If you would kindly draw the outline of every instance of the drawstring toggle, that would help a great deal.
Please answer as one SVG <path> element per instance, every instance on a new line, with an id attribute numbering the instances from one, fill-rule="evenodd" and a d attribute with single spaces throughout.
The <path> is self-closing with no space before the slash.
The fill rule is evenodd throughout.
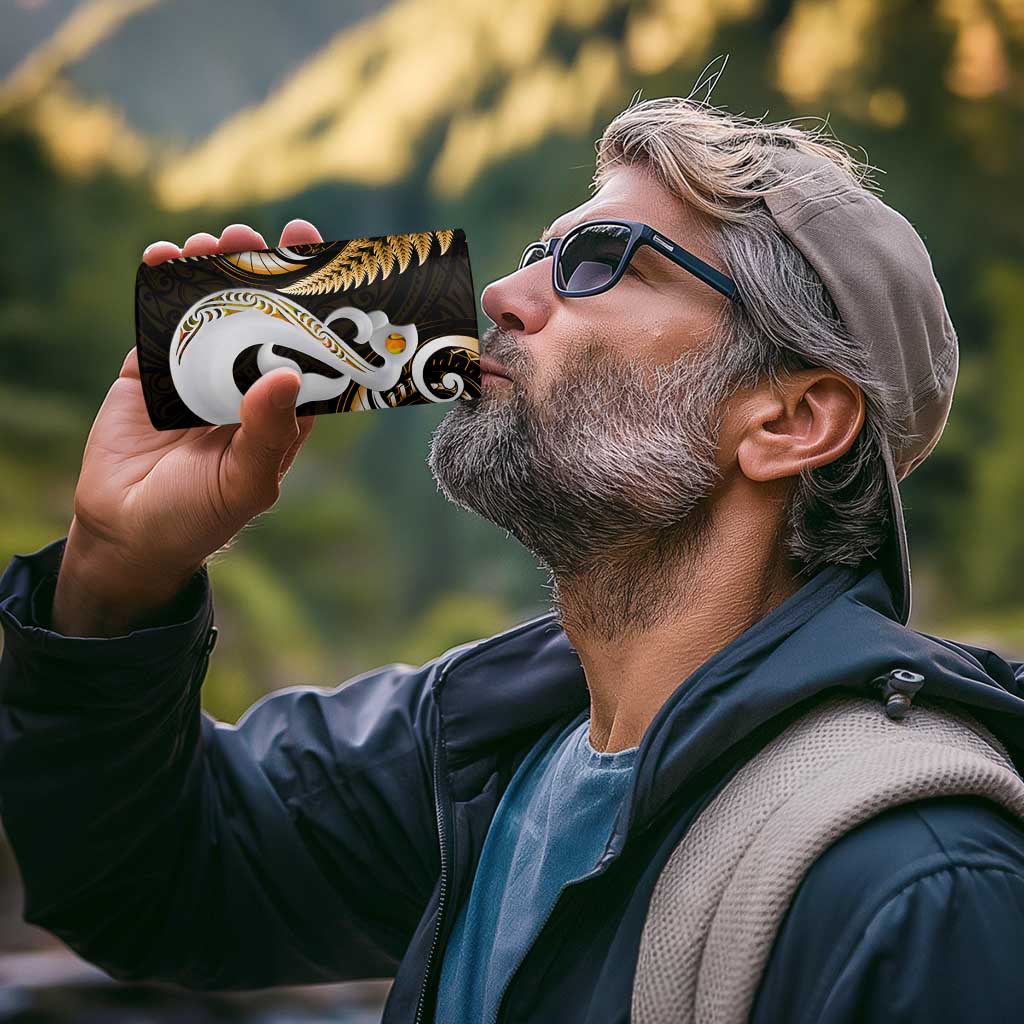
<path id="1" fill-rule="evenodd" d="M 914 697 L 926 681 L 923 675 L 917 672 L 905 669 L 894 669 L 873 679 L 870 685 L 881 689 L 881 698 L 885 703 L 885 713 L 892 720 L 900 720 L 906 715 L 910 708 Z"/>

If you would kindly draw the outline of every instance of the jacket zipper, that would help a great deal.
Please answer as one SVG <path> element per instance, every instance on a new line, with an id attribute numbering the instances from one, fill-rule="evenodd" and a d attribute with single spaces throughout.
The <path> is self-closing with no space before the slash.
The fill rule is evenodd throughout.
<path id="1" fill-rule="evenodd" d="M 207 631 L 202 656 L 197 669 L 192 678 L 191 686 L 201 687 L 205 681 L 212 655 L 219 636 L 219 628 L 215 625 L 211 625 Z"/>
<path id="2" fill-rule="evenodd" d="M 427 991 L 431 978 L 433 960 L 439 941 L 445 907 L 448 870 L 444 808 L 440 790 L 441 710 L 437 703 L 438 724 L 433 763 L 433 784 L 440 853 L 440 873 L 438 907 L 433 938 L 427 959 L 415 1016 L 415 1024 L 422 1024 Z M 453 666 L 477 653 L 481 645 L 476 644 L 454 656 L 444 667 L 437 681 L 437 686 L 441 685 Z M 532 625 L 535 619 L 521 624 L 522 629 Z"/>
<path id="3" fill-rule="evenodd" d="M 610 858 L 601 862 L 585 875 L 567 882 L 561 886 L 554 900 L 531 941 L 506 979 L 496 1004 L 496 1009 L 491 1024 L 497 1024 L 502 1018 L 505 997 L 511 982 L 528 955 L 533 948 L 561 900 L 563 894 L 568 888 L 582 884 L 604 873 L 615 858 Z"/>
<path id="4" fill-rule="evenodd" d="M 534 937 L 506 979 L 497 1002 L 495 1013 L 490 1024 L 498 1024 L 502 1019 L 505 997 L 513 979 L 527 957 L 534 947 L 545 927 L 557 908 L 565 891 L 570 888 L 587 882 L 603 874 L 622 853 L 621 848 L 615 856 L 607 856 L 608 845 L 597 865 L 586 874 L 563 884 L 557 894 Z M 705 795 L 694 816 L 693 821 L 717 793 L 720 787 L 713 787 L 710 793 Z M 640 828 L 634 830 L 634 837 L 644 833 L 653 825 L 655 819 L 650 819 Z M 726 778 L 727 782 L 733 773 L 729 772 Z"/>
<path id="5" fill-rule="evenodd" d="M 439 783 L 441 739 L 440 732 L 440 709 L 438 709 L 438 734 L 436 738 L 433 765 L 433 784 L 440 851 L 440 874 L 438 908 L 433 938 L 426 962 L 423 982 L 419 996 L 415 1018 L 416 1024 L 421 1024 L 425 1005 L 426 993 L 430 982 L 432 963 L 438 945 L 443 919 L 447 889 L 447 878 L 448 872 L 445 821 Z"/>
<path id="6" fill-rule="evenodd" d="M 505 997 L 513 979 L 527 957 L 534 947 L 545 927 L 557 908 L 565 891 L 572 887 L 580 885 L 602 875 L 621 854 L 621 850 L 614 856 L 607 856 L 608 844 L 597 865 L 586 874 L 562 884 L 553 902 L 530 943 L 506 979 L 498 999 L 494 1016 L 490 1024 L 497 1024 L 502 1019 Z M 647 822 L 636 834 L 646 831 L 653 822 Z"/>

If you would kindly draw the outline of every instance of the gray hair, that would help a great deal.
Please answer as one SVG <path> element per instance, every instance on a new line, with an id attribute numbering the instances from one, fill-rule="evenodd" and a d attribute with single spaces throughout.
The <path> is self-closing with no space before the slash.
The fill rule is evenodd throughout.
<path id="1" fill-rule="evenodd" d="M 806 130 L 794 120 L 771 124 L 731 114 L 693 98 L 667 97 L 632 103 L 610 122 L 596 145 L 597 163 L 591 188 L 597 189 L 620 166 L 642 165 L 666 189 L 710 219 L 713 227 L 708 241 L 741 292 L 743 303 L 725 303 L 716 341 L 733 388 L 749 387 L 765 379 L 777 384 L 785 373 L 807 368 L 828 368 L 859 386 L 865 397 L 865 423 L 849 450 L 832 463 L 799 473 L 787 511 L 786 552 L 810 573 L 829 563 L 857 564 L 878 552 L 890 525 L 886 473 L 881 453 L 883 435 L 897 453 L 905 440 L 888 387 L 872 370 L 865 349 L 850 336 L 820 278 L 775 222 L 763 199 L 786 184 L 771 161 L 774 147 L 792 147 L 829 158 L 865 188 L 872 188 L 868 166 L 854 159 L 846 147 L 828 134 L 825 124 Z"/>

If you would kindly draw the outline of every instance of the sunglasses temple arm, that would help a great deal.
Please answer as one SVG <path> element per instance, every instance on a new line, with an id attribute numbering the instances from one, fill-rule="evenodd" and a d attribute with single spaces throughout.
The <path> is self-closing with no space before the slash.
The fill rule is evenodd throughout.
<path id="1" fill-rule="evenodd" d="M 647 242 L 671 257 L 676 263 L 708 284 L 717 291 L 729 298 L 738 301 L 739 295 L 737 287 L 734 281 L 683 247 L 662 239 L 657 235 Z"/>

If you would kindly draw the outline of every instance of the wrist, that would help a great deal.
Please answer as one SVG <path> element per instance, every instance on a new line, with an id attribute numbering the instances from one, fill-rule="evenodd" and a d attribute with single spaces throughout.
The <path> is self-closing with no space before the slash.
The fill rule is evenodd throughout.
<path id="1" fill-rule="evenodd" d="M 66 636 L 116 637 L 150 626 L 165 624 L 183 590 L 203 563 L 183 570 L 172 570 L 132 558 L 114 545 L 91 534 L 76 517 L 72 520 L 54 592 L 50 627 Z"/>

